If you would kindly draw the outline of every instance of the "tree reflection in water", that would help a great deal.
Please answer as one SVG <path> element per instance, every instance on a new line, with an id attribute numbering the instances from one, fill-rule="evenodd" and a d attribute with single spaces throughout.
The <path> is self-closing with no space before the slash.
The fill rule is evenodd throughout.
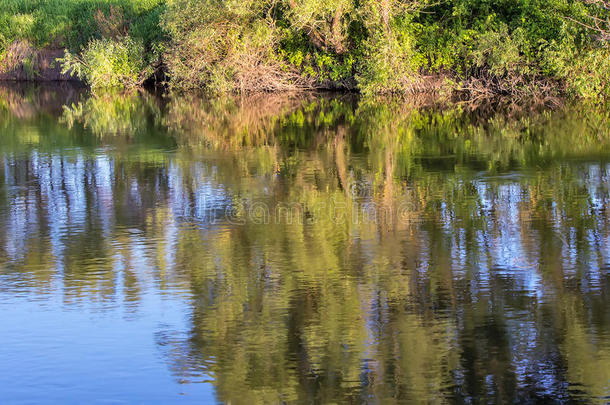
<path id="1" fill-rule="evenodd" d="M 151 290 L 188 301 L 190 331 L 160 330 L 153 337 L 178 382 L 212 382 L 218 401 L 234 403 L 319 402 L 445 402 L 602 401 L 610 395 L 609 220 L 610 123 L 607 113 L 589 106 L 570 106 L 551 112 L 479 115 L 457 107 L 438 107 L 389 100 L 368 102 L 343 95 L 264 95 L 208 100 L 190 95 L 163 100 L 147 94 L 51 97 L 64 108 L 42 109 L 44 92 L 25 94 L 3 89 L 0 105 L 2 140 L 0 179 L 0 288 L 4 294 L 60 295 L 66 304 L 122 305 L 136 313 L 142 291 Z"/>

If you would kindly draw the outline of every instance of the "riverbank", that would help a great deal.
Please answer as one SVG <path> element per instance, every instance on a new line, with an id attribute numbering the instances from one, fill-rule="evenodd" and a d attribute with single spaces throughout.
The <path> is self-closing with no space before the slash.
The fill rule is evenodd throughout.
<path id="1" fill-rule="evenodd" d="M 63 81 L 81 81 L 78 77 L 62 72 L 62 66 L 57 60 L 64 56 L 64 50 L 48 48 L 38 49 L 34 48 L 26 41 L 16 41 L 6 50 L 3 58 L 0 64 L 0 81 L 13 81 L 17 82 L 24 81 L 46 82 Z"/>
<path id="2" fill-rule="evenodd" d="M 409 3 L 343 0 L 330 4 L 315 0 L 232 1 L 216 2 L 204 0 L 121 0 L 102 2 L 96 0 L 44 1 L 0 0 L 0 80 L 82 80 L 93 88 L 109 87 L 134 88 L 149 83 L 180 90 L 204 89 L 210 93 L 333 89 L 357 91 L 367 96 L 380 94 L 449 93 L 473 100 L 499 95 L 510 97 L 566 97 L 605 100 L 610 94 L 610 12 L 608 0 L 564 0 L 521 2 L 459 0 L 437 3 L 425 0 Z"/>

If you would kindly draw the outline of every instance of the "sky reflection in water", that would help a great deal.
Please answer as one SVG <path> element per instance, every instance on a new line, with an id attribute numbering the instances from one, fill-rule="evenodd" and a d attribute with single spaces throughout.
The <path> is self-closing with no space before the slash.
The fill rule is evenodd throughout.
<path id="1" fill-rule="evenodd" d="M 203 402 L 259 403 L 423 402 L 606 401 L 610 393 L 610 302 L 607 296 L 610 265 L 610 117 L 592 107 L 570 106 L 553 112 L 469 114 L 457 108 L 422 107 L 416 103 L 362 102 L 346 96 L 261 96 L 207 100 L 193 96 L 158 99 L 148 94 L 90 96 L 74 88 L 0 88 L 0 314 L 4 330 L 0 334 L 0 391 L 4 402 Z"/>

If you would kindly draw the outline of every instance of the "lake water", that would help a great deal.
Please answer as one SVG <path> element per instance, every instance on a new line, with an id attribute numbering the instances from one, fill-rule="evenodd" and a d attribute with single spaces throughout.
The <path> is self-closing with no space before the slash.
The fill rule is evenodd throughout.
<path id="1" fill-rule="evenodd" d="M 610 400 L 610 112 L 580 104 L 526 112 L 508 107 L 472 112 L 464 106 L 441 107 L 418 101 L 362 101 L 347 95 L 262 95 L 209 99 L 191 95 L 162 98 L 149 94 L 91 94 L 75 87 L 0 87 L 0 403 L 211 403 L 545 403 L 567 402 L 604 403 Z"/>

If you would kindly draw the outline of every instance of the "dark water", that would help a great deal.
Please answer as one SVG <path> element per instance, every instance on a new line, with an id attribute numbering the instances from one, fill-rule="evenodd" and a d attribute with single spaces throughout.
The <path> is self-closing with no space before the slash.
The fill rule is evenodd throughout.
<path id="1" fill-rule="evenodd" d="M 553 111 L 471 113 L 460 107 L 439 108 L 414 102 L 360 102 L 349 96 L 255 96 L 207 101 L 193 96 L 159 99 L 147 94 L 89 96 L 76 88 L 0 88 L 0 403 L 333 403 L 605 403 L 610 395 L 610 114 L 595 107 L 569 106 Z"/>

